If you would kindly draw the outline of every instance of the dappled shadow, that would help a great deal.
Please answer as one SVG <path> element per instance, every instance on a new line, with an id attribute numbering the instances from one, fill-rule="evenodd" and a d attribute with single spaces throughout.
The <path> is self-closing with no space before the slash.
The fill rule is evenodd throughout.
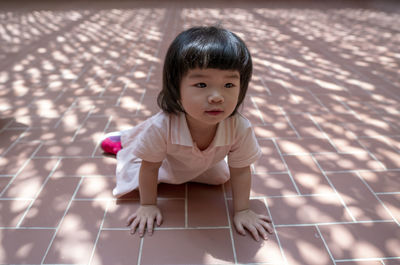
<path id="1" fill-rule="evenodd" d="M 159 204 L 165 214 L 164 230 L 155 231 L 164 239 L 158 242 L 156 237 L 145 240 L 140 254 L 140 239 L 122 235 L 129 233 L 124 225 L 127 217 L 138 205 L 139 192 L 135 191 L 114 202 L 111 191 L 115 184 L 115 157 L 103 155 L 98 142 L 105 133 L 134 126 L 159 111 L 155 101 L 161 84 L 163 58 L 170 41 L 182 30 L 195 25 L 220 24 L 237 33 L 248 45 L 253 56 L 254 74 L 242 112 L 253 124 L 263 152 L 262 158 L 254 165 L 251 207 L 261 213 L 270 215 L 277 233 L 264 245 L 230 232 L 225 225 L 228 220 L 225 212 L 223 226 L 202 231 L 193 229 L 191 236 L 201 238 L 192 245 L 202 251 L 197 253 L 198 263 L 235 262 L 231 244 L 236 248 L 236 261 L 242 263 L 259 262 L 282 263 L 282 257 L 290 264 L 332 264 L 333 260 L 398 257 L 398 186 L 394 185 L 400 173 L 400 83 L 399 79 L 400 51 L 400 6 L 393 1 L 352 1 L 329 3 L 322 1 L 216 1 L 174 1 L 163 2 L 155 1 L 78 1 L 34 1 L 21 5 L 21 1 L 1 2 L 0 27 L 0 263 L 59 263 L 124 264 L 123 259 L 110 261 L 110 257 L 129 257 L 136 262 L 139 254 L 143 256 L 142 264 L 151 261 L 151 252 L 160 242 L 165 243 L 177 233 L 176 242 L 184 246 L 189 234 L 184 234 L 186 218 L 191 222 L 190 210 L 184 204 L 194 196 L 198 207 L 214 209 L 225 207 L 222 187 L 159 185 Z M 196 198 L 196 194 L 219 197 L 214 205 L 210 200 Z M 227 203 L 231 204 L 231 190 L 228 182 L 224 187 Z M 211 245 L 222 238 L 225 247 L 216 249 Z"/>

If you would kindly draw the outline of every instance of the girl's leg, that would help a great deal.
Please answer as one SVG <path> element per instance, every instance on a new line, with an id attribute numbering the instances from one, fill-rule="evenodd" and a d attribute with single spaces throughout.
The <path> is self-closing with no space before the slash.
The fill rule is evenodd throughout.
<path id="1" fill-rule="evenodd" d="M 190 181 L 201 183 L 215 185 L 219 185 L 224 183 L 229 180 L 230 176 L 229 172 L 229 168 L 227 164 L 224 160 L 222 160 L 213 167 L 209 169 L 199 176 L 192 180 Z"/>

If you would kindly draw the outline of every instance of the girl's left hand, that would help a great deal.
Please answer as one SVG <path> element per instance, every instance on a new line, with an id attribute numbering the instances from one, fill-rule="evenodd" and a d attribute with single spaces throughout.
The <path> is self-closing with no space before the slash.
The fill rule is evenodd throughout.
<path id="1" fill-rule="evenodd" d="M 271 219 L 264 215 L 258 215 L 251 210 L 247 209 L 235 213 L 234 218 L 234 223 L 237 230 L 241 235 L 245 235 L 245 228 L 250 232 L 255 240 L 259 242 L 260 236 L 265 240 L 268 240 L 267 232 L 271 234 L 273 233 L 273 229 L 269 223 L 271 223 Z"/>

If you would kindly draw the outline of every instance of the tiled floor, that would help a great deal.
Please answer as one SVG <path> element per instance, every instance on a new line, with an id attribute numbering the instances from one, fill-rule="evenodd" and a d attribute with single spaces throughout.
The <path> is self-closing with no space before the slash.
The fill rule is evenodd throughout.
<path id="1" fill-rule="evenodd" d="M 210 1 L 192 2 L 64 1 L 9 1 L 8 6 L 3 2 L 0 13 L 0 264 L 88 264 L 92 265 L 157 264 L 285 264 L 391 265 L 400 264 L 400 5 L 394 1 L 342 1 L 334 4 L 293 1 L 284 4 L 280 1 Z M 256 211 L 271 216 L 275 232 L 268 241 L 257 243 L 249 235 L 240 237 L 232 226 L 230 185 L 208 186 L 190 183 L 178 186 L 160 185 L 158 203 L 164 214 L 164 223 L 153 235 L 142 239 L 130 235 L 125 223 L 128 215 L 138 207 L 138 193 L 133 193 L 121 200 L 112 199 L 111 191 L 114 185 L 115 158 L 101 154 L 98 143 L 104 133 L 133 126 L 158 111 L 155 102 L 161 81 L 162 60 L 169 43 L 179 31 L 190 26 L 219 23 L 244 37 L 253 54 L 255 71 L 243 111 L 253 124 L 264 155 L 254 166 L 251 207 Z"/>

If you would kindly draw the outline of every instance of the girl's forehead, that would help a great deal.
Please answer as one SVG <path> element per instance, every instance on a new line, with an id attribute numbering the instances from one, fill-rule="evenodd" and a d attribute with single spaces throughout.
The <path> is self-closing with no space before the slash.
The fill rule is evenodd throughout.
<path id="1" fill-rule="evenodd" d="M 188 78 L 203 78 L 216 76 L 220 76 L 228 78 L 235 78 L 240 79 L 240 74 L 238 70 L 225 70 L 213 68 L 206 68 L 204 69 L 200 68 L 197 68 L 193 69 L 189 69 L 186 75 L 184 75 Z"/>

